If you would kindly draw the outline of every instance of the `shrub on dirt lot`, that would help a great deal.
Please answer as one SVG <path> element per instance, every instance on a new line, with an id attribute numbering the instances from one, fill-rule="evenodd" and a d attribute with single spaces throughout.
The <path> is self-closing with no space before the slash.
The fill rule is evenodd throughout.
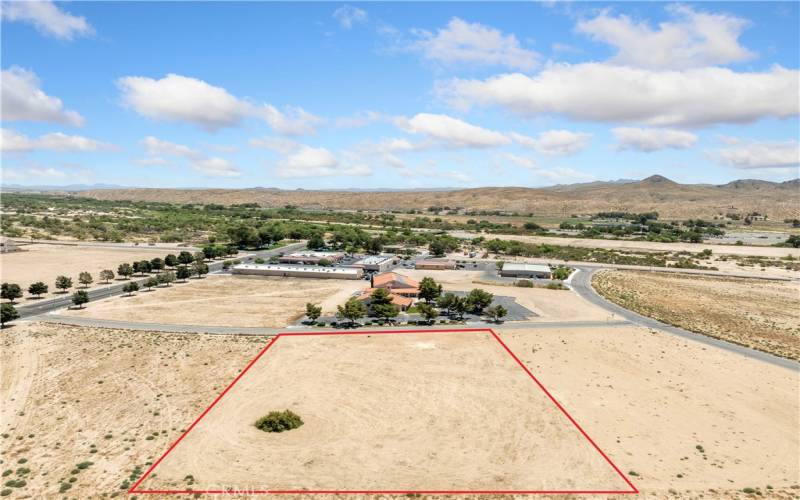
<path id="1" fill-rule="evenodd" d="M 297 428 L 303 425 L 302 419 L 296 414 L 289 410 L 282 411 L 284 412 L 273 411 L 262 417 L 256 421 L 255 425 L 257 428 L 266 432 L 281 432 Z"/>
<path id="2" fill-rule="evenodd" d="M 515 286 L 520 287 L 527 288 L 531 288 L 533 287 L 533 283 L 529 280 L 525 279 L 519 279 L 515 284 Z"/>

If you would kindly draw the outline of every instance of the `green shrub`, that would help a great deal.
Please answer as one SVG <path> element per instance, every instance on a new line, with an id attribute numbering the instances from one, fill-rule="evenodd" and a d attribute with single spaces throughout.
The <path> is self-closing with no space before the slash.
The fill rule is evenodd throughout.
<path id="1" fill-rule="evenodd" d="M 533 283 L 529 280 L 525 279 L 521 279 L 515 282 L 515 286 L 519 287 L 528 288 L 533 288 Z"/>
<path id="2" fill-rule="evenodd" d="M 296 414 L 289 410 L 282 411 L 284 412 L 273 411 L 257 420 L 255 424 L 257 428 L 266 432 L 281 432 L 297 428 L 303 425 L 302 419 Z"/>

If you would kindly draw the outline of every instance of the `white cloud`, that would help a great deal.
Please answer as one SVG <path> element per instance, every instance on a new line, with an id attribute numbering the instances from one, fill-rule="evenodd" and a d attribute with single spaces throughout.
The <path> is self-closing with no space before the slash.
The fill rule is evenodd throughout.
<path id="1" fill-rule="evenodd" d="M 498 147 L 509 144 L 511 140 L 501 133 L 473 125 L 447 115 L 437 114 L 420 113 L 410 119 L 398 118 L 396 124 L 407 132 L 424 135 L 437 141 L 448 147 L 484 148 Z"/>
<path id="2" fill-rule="evenodd" d="M 169 74 L 160 80 L 145 77 L 131 76 L 120 78 L 117 83 L 122 93 L 122 102 L 142 115 L 155 120 L 189 122 L 209 131 L 215 131 L 221 128 L 235 126 L 248 117 L 259 117 L 279 133 L 290 135 L 313 133 L 316 125 L 322 120 L 299 107 L 287 107 L 284 113 L 271 104 L 256 105 L 246 100 L 235 97 L 223 88 L 211 85 L 199 79 L 173 74 Z"/>
<path id="3" fill-rule="evenodd" d="M 516 133 L 510 134 L 512 138 L 522 145 L 536 150 L 546 155 L 557 156 L 570 155 L 581 151 L 586 148 L 593 135 L 589 133 L 573 132 L 566 130 L 551 130 L 540 133 L 536 139 Z"/>
<path id="4" fill-rule="evenodd" d="M 64 40 L 71 40 L 79 36 L 90 36 L 94 34 L 94 29 L 84 17 L 73 15 L 60 9 L 54 2 L 46 0 L 39 0 L 35 1 L 4 1 L 0 7 L 3 20 L 23 22 L 31 24 L 42 34 Z"/>
<path id="5" fill-rule="evenodd" d="M 7 70 L 2 70 L 0 76 L 2 108 L 2 121 L 30 121 L 51 122 L 79 126 L 84 125 L 84 118 L 77 112 L 63 109 L 63 105 L 60 99 L 45 94 L 40 88 L 40 82 L 34 72 L 15 66 Z"/>
<path id="6" fill-rule="evenodd" d="M 634 150 L 646 152 L 651 152 L 666 149 L 687 149 L 693 147 L 698 138 L 695 134 L 681 130 L 650 128 L 619 127 L 612 130 L 617 141 L 616 150 Z"/>
<path id="7" fill-rule="evenodd" d="M 148 157 L 150 158 L 135 159 L 135 163 L 146 166 L 165 166 L 169 164 L 167 160 L 161 157 Z"/>
<path id="8" fill-rule="evenodd" d="M 743 142 L 736 146 L 721 149 L 708 155 L 719 164 L 741 169 L 759 169 L 800 167 L 800 143 L 796 140 L 788 140 L 786 141 L 751 141 Z"/>
<path id="9" fill-rule="evenodd" d="M 705 126 L 717 123 L 747 123 L 766 117 L 786 118 L 800 114 L 800 72 L 776 66 L 769 71 L 744 73 L 714 67 L 676 71 L 658 71 L 598 63 L 554 64 L 534 76 L 517 73 L 500 75 L 483 80 L 454 79 L 439 86 L 439 94 L 454 106 L 464 109 L 473 105 L 499 106 L 514 114 L 529 117 L 541 114 L 557 114 L 584 121 L 632 123 L 660 126 Z"/>
<path id="10" fill-rule="evenodd" d="M 342 27 L 349 30 L 354 24 L 363 22 L 367 20 L 367 14 L 364 10 L 347 5 L 345 5 L 336 9 L 333 14 L 333 18 L 337 20 Z"/>
<path id="11" fill-rule="evenodd" d="M 536 52 L 521 47 L 515 35 L 511 34 L 505 35 L 497 29 L 477 23 L 471 23 L 458 18 L 452 18 L 446 27 L 438 30 L 435 34 L 417 29 L 416 33 L 421 39 L 411 44 L 411 49 L 420 50 L 426 59 L 445 64 L 457 64 L 461 63 L 492 66 L 503 66 L 523 70 L 529 70 L 536 66 L 539 56 Z"/>
<path id="12" fill-rule="evenodd" d="M 338 118 L 335 123 L 337 127 L 346 128 L 352 128 L 363 127 L 370 124 L 382 121 L 388 120 L 388 117 L 375 111 L 368 110 L 366 111 L 359 112 L 352 116 Z"/>
<path id="13" fill-rule="evenodd" d="M 46 134 L 36 138 L 32 138 L 9 129 L 1 128 L 0 133 L 0 151 L 7 152 L 25 153 L 39 150 L 61 152 L 87 152 L 103 150 L 112 150 L 116 149 L 113 145 L 78 135 L 67 135 L 59 132 Z"/>
<path id="14" fill-rule="evenodd" d="M 271 137 L 266 137 L 262 138 L 254 138 L 249 141 L 251 146 L 268 150 L 282 154 L 287 155 L 298 150 L 302 145 L 295 141 L 283 138 Z"/>
<path id="15" fill-rule="evenodd" d="M 337 176 L 363 176 L 372 174 L 369 166 L 359 162 L 340 162 L 335 155 L 325 148 L 319 148 L 301 144 L 296 150 L 277 163 L 277 173 L 280 178 L 288 178 L 322 177 Z"/>
<path id="16" fill-rule="evenodd" d="M 135 160 L 139 165 L 162 165 L 167 163 L 161 156 L 168 156 L 186 159 L 189 167 L 196 171 L 206 175 L 220 177 L 235 177 L 241 175 L 238 167 L 226 159 L 218 157 L 210 157 L 199 151 L 184 145 L 162 140 L 152 136 L 148 136 L 141 141 L 151 158 Z"/>
<path id="17" fill-rule="evenodd" d="M 653 29 L 646 21 L 636 22 L 626 15 L 612 16 L 607 11 L 592 19 L 579 22 L 575 30 L 618 49 L 611 62 L 645 68 L 670 68 L 675 69 L 724 64 L 752 59 L 755 54 L 739 44 L 738 38 L 748 22 L 743 19 L 725 14 L 716 14 L 696 11 L 686 5 L 671 5 L 667 10 L 675 17 L 674 21 L 660 23 L 657 29 Z"/>
<path id="18" fill-rule="evenodd" d="M 529 171 L 532 176 L 548 181 L 548 183 L 566 183 L 583 182 L 596 180 L 595 176 L 566 167 L 552 167 L 548 168 L 540 167 L 534 159 L 510 153 L 506 153 L 500 156 L 501 162 L 509 162 L 515 165 L 520 166 Z"/>

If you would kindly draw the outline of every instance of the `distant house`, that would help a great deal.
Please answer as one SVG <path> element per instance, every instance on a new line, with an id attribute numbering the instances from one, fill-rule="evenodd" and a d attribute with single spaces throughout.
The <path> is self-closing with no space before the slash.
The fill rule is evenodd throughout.
<path id="1" fill-rule="evenodd" d="M 427 260 L 420 260 L 415 263 L 415 268 L 425 270 L 451 270 L 456 268 L 456 264 L 455 261 L 442 259 L 431 259 Z"/>
<path id="2" fill-rule="evenodd" d="M 19 250 L 18 244 L 12 240 L 4 236 L 0 236 L 0 253 L 12 252 Z"/>
<path id="3" fill-rule="evenodd" d="M 388 290 L 393 294 L 405 297 L 417 297 L 419 292 L 419 282 L 408 277 L 394 272 L 387 272 L 372 277 L 371 284 L 372 288 L 383 288 Z"/>
<path id="4" fill-rule="evenodd" d="M 549 266 L 537 264 L 515 263 L 505 263 L 500 271 L 500 275 L 504 277 L 531 278 L 539 278 L 548 279 L 552 278 L 552 271 Z"/>
<path id="5" fill-rule="evenodd" d="M 392 268 L 392 266 L 396 264 L 396 255 L 377 255 L 375 256 L 368 256 L 352 264 L 351 267 L 355 267 L 363 269 L 364 271 L 379 272 L 384 272 Z"/>

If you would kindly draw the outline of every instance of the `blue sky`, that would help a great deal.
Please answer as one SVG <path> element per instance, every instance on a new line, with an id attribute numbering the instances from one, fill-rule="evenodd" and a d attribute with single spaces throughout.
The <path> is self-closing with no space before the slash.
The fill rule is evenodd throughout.
<path id="1" fill-rule="evenodd" d="M 7 184 L 101 183 L 154 187 L 405 188 L 429 187 L 532 186 L 664 175 L 680 182 L 722 183 L 741 178 L 784 180 L 798 177 L 800 11 L 797 2 L 673 3 L 414 3 L 6 2 L 2 3 L 2 181 Z"/>

